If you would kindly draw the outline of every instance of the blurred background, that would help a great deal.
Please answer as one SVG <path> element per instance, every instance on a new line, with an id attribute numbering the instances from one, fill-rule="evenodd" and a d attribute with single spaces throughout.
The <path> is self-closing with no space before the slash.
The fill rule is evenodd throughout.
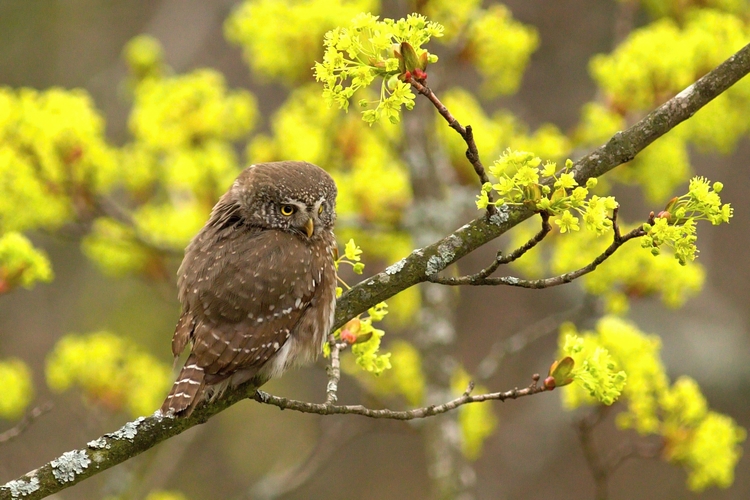
<path id="1" fill-rule="evenodd" d="M 495 425 L 475 460 L 460 454 L 461 425 L 453 415 L 412 423 L 367 420 L 353 416 L 318 417 L 245 402 L 131 460 L 60 493 L 53 498 L 143 498 L 156 489 L 182 493 L 186 499 L 295 498 L 382 498 L 577 499 L 594 497 L 594 482 L 579 444 L 575 422 L 591 410 L 565 411 L 557 392 L 491 405 Z M 305 154 L 303 132 L 296 138 L 275 115 L 294 89 L 312 76 L 271 75 L 251 69 L 253 28 L 236 28 L 233 40 L 226 22 L 241 2 L 226 0 L 0 1 L 0 85 L 10 87 L 84 89 L 105 120 L 106 142 L 119 149 L 148 139 L 132 117 L 136 75 L 123 58 L 123 49 L 136 35 L 149 34 L 161 44 L 165 74 L 180 75 L 211 67 L 225 76 L 227 89 L 250 90 L 256 97 L 253 131 L 227 135 L 238 165 L 293 152 L 310 161 L 325 161 L 326 155 Z M 45 373 L 48 357 L 64 335 L 106 331 L 127 339 L 166 367 L 171 363 L 170 340 L 179 312 L 174 277 L 181 247 L 165 238 L 157 266 L 113 273 L 94 258 L 107 252 L 81 251 L 81 236 L 91 230 L 91 218 L 79 232 L 41 229 L 28 233 L 34 244 L 49 254 L 55 281 L 0 295 L 0 358 L 20 358 L 31 369 L 35 394 L 29 408 L 51 401 L 55 407 L 15 439 L 0 445 L 0 482 L 8 481 L 133 419 L 126 404 L 103 396 L 82 398 L 82 390 L 50 391 Z M 628 293 L 630 319 L 645 332 L 661 336 L 663 361 L 671 380 L 685 374 L 697 380 L 712 410 L 728 415 L 746 429 L 750 423 L 750 280 L 748 199 L 750 143 L 742 135 L 725 151 L 685 144 L 694 173 L 725 183 L 722 198 L 733 205 L 736 214 L 730 225 L 700 227 L 698 263 L 705 269 L 705 284 L 678 309 L 666 307 L 657 294 Z M 492 391 L 527 386 L 533 373 L 545 373 L 557 352 L 557 326 L 565 318 L 588 330 L 621 297 L 595 297 L 576 283 L 552 289 L 465 288 L 459 291 L 432 285 L 395 300 L 385 324 L 384 349 L 399 339 L 418 347 L 427 380 L 422 401 L 435 402 L 450 397 L 450 375 L 460 365 L 467 374 L 484 373 L 483 386 Z M 536 43 L 529 42 L 528 63 L 518 62 L 519 84 L 499 91 L 485 88 L 488 76 L 474 66 L 470 46 L 428 45 L 441 59 L 428 79 L 437 92 L 458 85 L 480 95 L 486 121 L 498 110 L 507 110 L 532 131 L 552 123 L 557 132 L 518 132 L 522 146 L 504 142 L 481 148 L 487 165 L 506 147 L 528 148 L 546 159 L 540 149 L 575 159 L 596 146 L 580 138 L 582 105 L 594 101 L 613 103 L 591 75 L 590 60 L 595 54 L 608 53 L 631 31 L 663 15 L 632 2 L 511 0 L 504 2 L 513 18 L 536 31 Z M 426 101 L 418 99 L 413 116 L 406 113 L 401 129 L 388 131 L 389 154 L 352 124 L 349 130 L 360 146 L 381 152 L 378 161 L 389 163 L 394 153 L 410 176 L 396 188 L 370 173 L 362 193 L 384 182 L 389 191 L 406 193 L 382 206 L 350 196 L 343 201 L 339 244 L 353 236 L 365 249 L 366 277 L 476 217 L 474 179 L 460 170 L 461 145 L 443 148 L 439 159 L 431 158 L 422 136 L 441 126 Z M 663 460 L 630 460 L 613 473 L 609 484 L 610 498 L 674 499 L 738 499 L 750 497 L 750 464 L 745 456 L 737 463 L 732 487 L 691 493 L 686 486 L 686 471 Z M 327 376 L 322 364 L 289 373 L 265 387 L 270 393 L 310 401 L 323 401 Z M 612 186 L 627 221 L 640 221 L 686 187 L 682 181 L 658 201 L 630 179 Z M 339 402 L 408 407 L 408 397 L 391 399 L 358 375 L 344 375 Z M 604 455 L 636 435 L 615 429 L 616 406 L 594 430 L 594 441 Z M 504 238 L 460 261 L 461 272 L 473 272 L 490 263 L 499 248 L 510 249 L 516 241 Z M 297 51 L 320 61 L 324 20 L 308 19 L 315 30 Z M 398 18 L 418 8 L 428 11 L 430 2 L 384 1 L 379 13 Z M 228 186 L 219 174 L 216 188 L 202 194 L 206 207 Z M 338 184 L 359 182 L 342 157 Z M 268 15 L 262 36 L 291 20 Z M 456 117 L 479 128 L 480 122 L 454 93 L 455 107 L 465 106 L 467 118 Z M 114 197 L 126 204 L 140 192 L 130 185 Z M 264 49 L 283 59 L 294 50 L 284 45 Z M 635 109 L 620 114 L 628 124 L 645 113 Z M 496 367 L 486 354 L 510 351 Z M 438 167 L 420 171 L 425 155 Z M 502 342 L 519 334 L 526 340 L 517 345 Z M 0 421 L 0 432 L 15 425 L 10 419 Z M 309 25 L 305 19 L 296 19 L 298 31 Z M 361 277 L 345 274 L 351 285 Z M 346 118 L 360 120 L 354 108 Z M 34 204 L 16 209 L 34 212 Z M 533 271 L 515 267 L 513 274 Z"/>

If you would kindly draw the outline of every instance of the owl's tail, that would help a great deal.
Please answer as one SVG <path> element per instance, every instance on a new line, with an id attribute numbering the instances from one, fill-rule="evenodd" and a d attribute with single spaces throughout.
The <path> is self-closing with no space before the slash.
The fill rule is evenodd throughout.
<path id="1" fill-rule="evenodd" d="M 162 415 L 171 412 L 175 415 L 188 417 L 190 415 L 197 404 L 203 399 L 203 395 L 205 384 L 205 376 L 203 368 L 197 365 L 195 358 L 191 355 L 187 360 L 164 403 L 161 408 Z"/>

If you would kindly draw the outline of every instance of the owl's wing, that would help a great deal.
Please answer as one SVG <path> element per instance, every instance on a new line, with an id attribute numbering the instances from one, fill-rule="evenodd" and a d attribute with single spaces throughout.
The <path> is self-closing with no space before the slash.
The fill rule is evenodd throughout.
<path id="1" fill-rule="evenodd" d="M 314 262 L 320 253 L 294 235 L 275 230 L 255 231 L 235 228 L 206 245 L 191 245 L 181 268 L 185 270 L 180 277 L 185 320 L 179 322 L 191 326 L 190 336 L 193 343 L 191 354 L 195 364 L 204 370 L 207 384 L 216 384 L 239 370 L 256 371 L 284 346 L 304 312 L 310 305 L 321 279 L 321 269 L 315 269 Z"/>

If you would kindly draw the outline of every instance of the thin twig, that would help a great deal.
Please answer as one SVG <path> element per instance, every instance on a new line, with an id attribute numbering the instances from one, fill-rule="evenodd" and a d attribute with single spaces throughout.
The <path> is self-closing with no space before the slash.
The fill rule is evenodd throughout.
<path id="1" fill-rule="evenodd" d="M 329 333 L 328 342 L 330 349 L 331 362 L 328 368 L 328 380 L 326 392 L 327 392 L 325 405 L 333 405 L 337 400 L 338 383 L 339 383 L 341 375 L 340 362 L 340 352 L 347 347 L 348 344 L 343 342 L 341 343 L 337 342 L 333 335 Z"/>
<path id="2" fill-rule="evenodd" d="M 13 427 L 1 433 L 0 434 L 0 444 L 6 443 L 14 439 L 20 435 L 41 416 L 51 411 L 54 406 L 52 402 L 49 401 L 35 407 L 31 410 Z"/>
<path id="3" fill-rule="evenodd" d="M 494 286 L 503 285 L 535 289 L 548 288 L 568 283 L 593 271 L 616 252 L 621 246 L 632 239 L 638 238 L 647 234 L 641 224 L 625 235 L 621 235 L 617 223 L 617 210 L 615 209 L 612 219 L 614 236 L 613 241 L 607 249 L 586 266 L 564 274 L 547 278 L 531 280 L 527 280 L 509 276 L 501 277 L 482 277 L 477 274 L 459 277 L 443 277 L 436 275 L 429 276 L 428 281 L 435 283 L 452 286 L 461 286 L 465 285 L 478 286 Z M 653 224 L 653 215 L 648 222 Z"/>
<path id="4" fill-rule="evenodd" d="M 271 395 L 262 391 L 258 390 L 252 398 L 261 403 L 276 406 L 281 409 L 290 409 L 296 411 L 323 415 L 340 414 L 350 414 L 359 415 L 371 418 L 378 418 L 398 420 L 409 420 L 425 418 L 445 413 L 467 404 L 493 400 L 503 401 L 528 396 L 549 390 L 543 385 L 538 385 L 539 375 L 535 374 L 531 385 L 522 389 L 515 388 L 509 391 L 472 395 L 473 384 L 470 385 L 466 392 L 459 397 L 442 404 L 401 411 L 388 409 L 372 409 L 359 405 L 342 405 L 342 406 L 304 402 Z"/>
<path id="5" fill-rule="evenodd" d="M 407 80 L 417 91 L 428 99 L 434 106 L 442 117 L 447 121 L 448 125 L 458 133 L 467 145 L 466 156 L 473 167 L 482 185 L 490 181 L 485 169 L 481 161 L 471 125 L 463 127 L 427 85 L 410 76 Z M 492 215 L 497 212 L 497 208 L 491 203 L 487 207 L 487 214 Z M 491 193 L 487 193 L 490 202 L 494 201 Z"/>
<path id="6" fill-rule="evenodd" d="M 651 459 L 659 457 L 663 451 L 665 442 L 661 440 L 657 443 L 627 441 L 610 452 L 606 458 L 602 458 L 593 441 L 593 431 L 603 420 L 609 412 L 610 406 L 600 405 L 592 412 L 578 420 L 576 427 L 581 447 L 586 461 L 595 483 L 595 500 L 604 500 L 608 499 L 608 486 L 610 477 L 626 461 L 634 458 Z"/>
<path id="7" fill-rule="evenodd" d="M 545 212 L 541 212 L 540 215 L 542 219 L 542 227 L 540 231 L 523 245 L 504 257 L 501 251 L 498 252 L 493 263 L 475 274 L 459 277 L 440 278 L 436 277 L 439 281 L 432 281 L 444 284 L 460 285 L 463 284 L 469 285 L 486 279 L 501 266 L 515 261 L 542 241 L 551 230 L 549 222 L 549 215 Z"/>
<path id="8" fill-rule="evenodd" d="M 475 395 L 471 395 L 472 383 L 463 395 L 445 403 L 404 411 L 385 409 L 372 409 L 359 405 L 339 406 L 335 405 L 310 403 L 274 396 L 255 389 L 250 383 L 227 389 L 222 398 L 199 405 L 190 416 L 177 418 L 157 412 L 148 417 L 142 417 L 127 423 L 117 431 L 109 433 L 89 442 L 85 448 L 68 451 L 61 456 L 0 487 L 0 500 L 12 500 L 19 496 L 13 492 L 22 491 L 24 500 L 37 500 L 73 485 L 145 451 L 163 441 L 207 420 L 218 413 L 244 399 L 254 399 L 258 402 L 304 413 L 313 413 L 322 415 L 349 414 L 381 419 L 406 420 L 429 417 L 445 413 L 464 405 L 483 401 L 515 399 L 549 391 L 543 384 L 539 385 L 540 375 L 534 374 L 531 385 L 522 389 L 515 388 L 508 391 Z"/>

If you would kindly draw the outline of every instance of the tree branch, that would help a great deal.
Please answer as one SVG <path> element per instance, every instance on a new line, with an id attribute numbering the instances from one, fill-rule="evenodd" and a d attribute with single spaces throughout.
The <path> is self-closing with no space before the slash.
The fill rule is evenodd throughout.
<path id="1" fill-rule="evenodd" d="M 448 412 L 467 404 L 493 400 L 505 401 L 548 391 L 547 387 L 538 384 L 540 377 L 535 374 L 530 385 L 522 389 L 515 388 L 509 391 L 472 395 L 473 382 L 461 396 L 442 404 L 402 411 L 386 409 L 373 409 L 358 405 L 344 405 L 340 406 L 324 403 L 319 404 L 287 399 L 256 390 L 253 386 L 247 384 L 228 390 L 223 397 L 209 404 L 200 404 L 190 417 L 163 416 L 158 410 L 153 416 L 139 418 L 126 424 L 120 429 L 89 442 L 86 448 L 69 451 L 54 460 L 0 487 L 0 500 L 24 499 L 29 500 L 40 499 L 74 485 L 89 477 L 127 460 L 151 448 L 157 444 L 194 426 L 206 422 L 209 418 L 243 399 L 253 399 L 260 403 L 301 412 L 324 415 L 349 414 L 379 419 L 410 420 L 430 417 Z"/>
<path id="2" fill-rule="evenodd" d="M 209 404 L 200 406 L 190 417 L 175 419 L 157 414 L 130 422 L 114 433 L 107 434 L 89 443 L 87 448 L 72 450 L 0 488 L 0 500 L 20 499 L 39 499 L 70 486 L 139 454 L 167 439 L 205 421 L 244 398 L 265 398 L 265 403 L 309 413 L 328 414 L 355 414 L 376 418 L 412 419 L 426 417 L 446 412 L 465 404 L 493 399 L 504 400 L 530 395 L 545 390 L 535 385 L 525 389 L 474 396 L 467 394 L 442 405 L 401 412 L 388 410 L 373 410 L 360 406 L 340 406 L 295 402 L 272 396 L 256 395 L 253 388 L 243 386 L 227 391 L 224 396 Z M 481 216 L 433 244 L 417 250 L 379 274 L 357 285 L 343 295 L 337 303 L 334 328 L 338 328 L 356 315 L 402 291 L 424 281 L 464 256 L 498 237 L 533 214 L 532 210 L 522 207 L 511 209 L 503 207 L 490 217 Z M 625 131 L 619 132 L 604 145 L 577 161 L 574 166 L 575 179 L 583 185 L 588 178 L 597 177 L 634 158 L 636 154 L 680 123 L 685 120 L 750 72 L 750 44 L 689 87 Z"/>
<path id="3" fill-rule="evenodd" d="M 531 210 L 523 207 L 501 207 L 496 214 L 490 217 L 480 216 L 442 239 L 428 246 L 413 251 L 410 255 L 378 274 L 345 292 L 338 302 L 334 324 L 335 328 L 341 327 L 347 320 L 407 288 L 427 280 L 429 276 L 435 274 L 478 248 L 500 236 L 535 213 Z M 744 47 L 710 72 L 626 130 L 617 133 L 605 144 L 574 163 L 573 171 L 578 185 L 584 185 L 587 179 L 603 175 L 616 167 L 633 159 L 640 151 L 687 119 L 750 72 L 750 44 Z"/>

